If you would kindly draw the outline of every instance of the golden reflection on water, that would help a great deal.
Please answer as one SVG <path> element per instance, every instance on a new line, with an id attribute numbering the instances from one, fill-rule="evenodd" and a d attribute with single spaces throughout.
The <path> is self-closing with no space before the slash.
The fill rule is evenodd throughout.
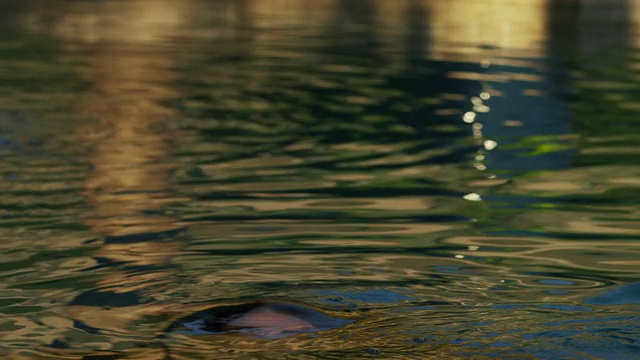
<path id="1" fill-rule="evenodd" d="M 93 206 L 93 211 L 86 220 L 96 234 L 111 237 L 160 232 L 177 229 L 181 226 L 177 219 L 163 214 L 163 207 L 173 202 L 185 200 L 171 195 L 171 186 L 167 181 L 167 174 L 176 165 L 169 162 L 171 138 L 176 135 L 167 128 L 166 121 L 174 114 L 161 104 L 176 95 L 175 90 L 166 85 L 176 76 L 171 69 L 173 61 L 170 52 L 132 51 L 143 42 L 147 46 L 162 40 L 164 35 L 174 33 L 187 20 L 180 11 L 188 2 L 155 1 L 150 8 L 145 2 L 106 2 L 106 14 L 71 14 L 61 20 L 57 28 L 58 36 L 79 42 L 74 50 L 86 59 L 88 69 L 85 75 L 90 84 L 90 103 L 82 111 L 86 115 L 99 120 L 99 125 L 85 125 L 93 128 L 78 128 L 79 142 L 91 142 L 90 160 L 93 168 L 85 183 L 85 195 Z M 178 241 L 152 241 L 116 243 L 106 242 L 95 251 L 94 257 L 129 266 L 169 266 L 178 249 Z M 157 307 L 144 304 L 103 309 L 94 306 L 76 305 L 69 306 L 66 311 L 71 317 L 93 327 L 124 334 L 133 320 Z M 168 285 L 173 270 L 140 272 L 133 274 L 129 271 L 113 268 L 95 284 L 98 291 L 118 293 L 136 292 L 145 293 L 145 289 Z M 84 134 L 92 134 L 89 140 Z"/>
<path id="2" fill-rule="evenodd" d="M 446 243 L 464 245 L 474 250 L 460 250 L 461 255 L 485 258 L 503 259 L 509 262 L 515 259 L 526 260 L 531 264 L 553 264 L 568 269 L 582 269 L 594 271 L 609 271 L 624 272 L 632 274 L 637 272 L 639 263 L 637 259 L 638 253 L 630 241 L 585 241 L 565 240 L 558 238 L 529 238 L 519 237 L 515 238 L 487 237 L 469 237 L 468 236 L 447 238 Z M 591 221 L 585 221 L 572 230 L 580 232 L 587 232 L 593 235 L 594 226 Z M 618 259 L 611 262 L 610 259 Z"/>
<path id="3" fill-rule="evenodd" d="M 432 208 L 428 199 L 422 199 L 413 197 L 397 198 L 371 198 L 343 201 L 336 200 L 308 199 L 301 200 L 293 199 L 287 199 L 287 201 L 278 200 L 258 199 L 234 200 L 218 200 L 210 202 L 210 205 L 221 209 L 239 207 L 245 207 L 257 212 L 286 210 L 291 209 L 362 209 L 384 211 L 418 211 Z M 353 177 L 345 178 L 341 176 L 341 180 L 354 180 Z M 359 176 L 355 180 L 361 180 Z"/>
<path id="4" fill-rule="evenodd" d="M 461 55 L 456 51 L 456 55 L 452 54 L 452 45 L 457 43 L 478 44 L 513 50 L 518 49 L 525 49 L 529 51 L 541 48 L 542 43 L 547 37 L 547 0 L 510 1 L 500 0 L 485 0 L 481 1 L 428 1 L 430 18 L 433 22 L 432 36 L 434 40 L 432 47 L 433 52 L 453 61 Z M 482 49 L 467 48 L 465 52 L 481 53 Z"/>

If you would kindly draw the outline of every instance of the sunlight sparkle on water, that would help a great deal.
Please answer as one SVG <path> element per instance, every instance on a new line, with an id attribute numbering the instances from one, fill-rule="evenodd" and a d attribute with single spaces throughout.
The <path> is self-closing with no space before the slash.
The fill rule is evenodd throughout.
<path id="1" fill-rule="evenodd" d="M 464 122 L 469 123 L 473 123 L 476 117 L 476 115 L 474 112 L 470 111 L 468 112 L 466 112 L 463 117 Z"/>
<path id="2" fill-rule="evenodd" d="M 470 193 L 465 195 L 462 197 L 466 200 L 473 201 L 480 201 L 482 200 L 480 195 L 476 193 Z"/>
<path id="3" fill-rule="evenodd" d="M 483 144 L 485 148 L 486 149 L 490 151 L 497 147 L 498 143 L 496 141 L 492 140 L 485 140 Z"/>

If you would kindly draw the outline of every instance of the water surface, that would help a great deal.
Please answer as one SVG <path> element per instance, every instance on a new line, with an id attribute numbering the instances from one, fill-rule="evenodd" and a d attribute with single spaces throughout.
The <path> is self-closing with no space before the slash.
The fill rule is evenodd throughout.
<path id="1" fill-rule="evenodd" d="M 6 2 L 0 5 L 0 279 L 0 354 L 11 359 L 72 359 L 101 355 L 113 358 L 240 359 L 447 358 L 638 359 L 640 335 L 640 187 L 639 56 L 640 4 L 634 1 L 588 2 L 421 0 L 155 1 Z M 319 331 L 265 338 L 241 332 L 197 334 L 172 325 L 207 308 L 254 301 L 279 301 L 312 308 L 338 322 Z"/>

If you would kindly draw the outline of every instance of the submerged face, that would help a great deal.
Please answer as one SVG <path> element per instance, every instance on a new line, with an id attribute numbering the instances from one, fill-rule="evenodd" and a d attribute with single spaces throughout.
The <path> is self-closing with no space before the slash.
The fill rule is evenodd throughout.
<path id="1" fill-rule="evenodd" d="M 172 329 L 185 329 L 179 332 L 193 335 L 218 334 L 236 331 L 249 334 L 264 339 L 276 339 L 306 333 L 332 329 L 352 323 L 352 320 L 337 318 L 332 317 L 314 309 L 298 305 L 283 303 L 249 303 L 240 305 L 216 307 L 198 312 L 179 320 L 169 327 L 168 332 Z"/>
<path id="2" fill-rule="evenodd" d="M 284 313 L 267 306 L 262 306 L 229 320 L 227 324 L 227 330 L 241 330 L 245 329 L 254 334 L 260 337 L 271 338 L 277 338 L 286 336 L 290 334 L 319 331 L 320 329 L 302 318 L 295 315 Z"/>

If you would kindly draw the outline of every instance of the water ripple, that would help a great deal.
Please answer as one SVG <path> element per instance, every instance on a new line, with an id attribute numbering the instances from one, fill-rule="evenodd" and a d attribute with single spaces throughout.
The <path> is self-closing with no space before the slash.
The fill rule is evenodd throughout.
<path id="1" fill-rule="evenodd" d="M 638 75 L 636 0 L 611 4 L 483 1 L 319 1 L 217 0 L 51 3 L 40 1 L 0 5 L 0 239 L 0 354 L 9 358 L 265 358 L 320 359 L 367 358 L 631 358 L 638 350 L 637 286 L 640 272 L 637 145 Z M 347 323 L 270 339 L 250 331 L 226 331 L 202 334 L 168 330 L 174 322 L 229 303 L 241 306 L 269 300 L 301 305 Z"/>

